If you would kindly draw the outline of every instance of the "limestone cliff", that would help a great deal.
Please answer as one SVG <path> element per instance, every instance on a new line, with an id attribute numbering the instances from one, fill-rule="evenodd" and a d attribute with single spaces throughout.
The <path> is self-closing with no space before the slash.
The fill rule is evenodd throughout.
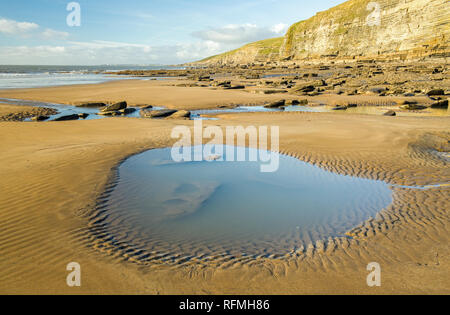
<path id="1" fill-rule="evenodd" d="M 394 56 L 401 59 L 429 56 L 449 56 L 450 22 L 450 2 L 445 0 L 351 0 L 326 11 L 320 12 L 310 19 L 293 24 L 284 37 L 257 42 L 227 53 L 205 59 L 200 63 L 237 64 L 243 64 L 257 62 L 292 60 L 309 60 L 321 58 L 331 58 L 352 59 L 361 57 Z"/>

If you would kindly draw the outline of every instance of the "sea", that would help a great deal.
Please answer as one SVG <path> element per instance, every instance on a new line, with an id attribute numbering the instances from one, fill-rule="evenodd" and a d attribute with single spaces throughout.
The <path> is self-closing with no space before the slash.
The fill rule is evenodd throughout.
<path id="1" fill-rule="evenodd" d="M 125 70 L 152 70 L 175 69 L 181 69 L 183 68 L 173 66 L 151 65 L 109 65 L 87 66 L 71 66 L 45 65 L 0 65 L 0 89 L 7 89 L 30 88 L 67 85 L 84 84 L 92 84 L 105 82 L 115 80 L 120 80 L 134 78 L 129 76 L 117 76 L 105 73 L 113 72 L 117 72 Z"/>

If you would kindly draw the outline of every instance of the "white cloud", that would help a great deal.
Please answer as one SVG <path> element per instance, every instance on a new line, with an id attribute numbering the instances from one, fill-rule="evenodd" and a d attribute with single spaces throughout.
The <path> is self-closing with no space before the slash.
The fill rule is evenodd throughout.
<path id="1" fill-rule="evenodd" d="M 219 53 L 223 49 L 219 43 L 212 41 L 202 41 L 204 42 L 186 44 L 178 45 L 176 49 L 176 56 L 181 60 L 190 60 L 201 59 Z"/>
<path id="2" fill-rule="evenodd" d="M 35 23 L 25 22 L 19 22 L 12 20 L 4 19 L 0 19 L 0 32 L 3 33 L 11 35 L 22 35 L 39 28 L 39 25 Z"/>
<path id="3" fill-rule="evenodd" d="M 112 64 L 163 63 L 174 64 L 198 60 L 213 55 L 237 48 L 245 43 L 282 35 L 287 26 L 281 23 L 270 27 L 259 27 L 253 24 L 233 25 L 228 25 L 221 28 L 205 30 L 194 34 L 199 40 L 189 43 L 154 46 L 143 44 L 128 43 L 98 40 L 90 41 L 68 41 L 69 33 L 42 27 L 35 23 L 22 22 L 0 19 L 0 33 L 11 35 L 31 36 L 45 40 L 56 40 L 64 41 L 57 45 L 21 46 L 2 46 L 0 53 L 0 64 Z"/>
<path id="4" fill-rule="evenodd" d="M 42 42 L 39 46 L 2 46 L 0 53 L 0 64 L 50 64 L 113 64 L 150 63 L 154 62 L 175 64 L 198 60 L 213 55 L 237 48 L 246 43 L 283 35 L 287 28 L 286 24 L 281 23 L 267 27 L 261 27 L 254 24 L 232 24 L 217 28 L 206 29 L 191 34 L 199 40 L 189 43 L 154 46 L 142 44 L 127 43 L 96 40 L 87 42 L 79 41 L 68 41 L 70 34 L 66 32 L 43 27 L 35 23 L 29 22 L 20 22 L 0 17 L 0 33 L 9 36 L 31 37 L 43 41 L 60 41 L 57 45 L 46 45 Z M 150 19 L 152 15 L 134 12 L 135 18 Z"/>
<path id="5" fill-rule="evenodd" d="M 55 30 L 48 28 L 42 30 L 41 26 L 35 23 L 29 22 L 20 22 L 8 19 L 0 18 L 0 33 L 8 35 L 22 36 L 26 37 L 31 36 L 36 36 L 42 39 L 51 40 L 64 40 L 69 37 L 69 33 Z"/>
<path id="6" fill-rule="evenodd" d="M 58 31 L 46 28 L 41 34 L 44 39 L 53 40 L 64 40 L 68 38 L 70 33 Z"/>
<path id="7" fill-rule="evenodd" d="M 281 23 L 270 27 L 261 27 L 248 23 L 247 24 L 237 25 L 234 24 L 225 26 L 220 28 L 216 28 L 199 31 L 192 34 L 193 36 L 206 41 L 211 41 L 224 44 L 242 44 L 256 41 L 282 35 L 287 28 L 287 25 Z"/>
<path id="8" fill-rule="evenodd" d="M 284 35 L 287 31 L 289 26 L 288 25 L 283 23 L 279 23 L 271 27 L 271 31 L 276 34 Z"/>
<path id="9" fill-rule="evenodd" d="M 50 45 L 34 46 L 9 46 L 0 48 L 0 64 L 83 64 L 81 65 L 91 64 L 95 65 L 102 64 L 147 64 L 152 63 L 175 64 L 198 60 L 228 50 L 227 46 L 211 41 L 199 41 L 195 43 L 159 46 L 153 46 L 141 44 L 105 41 L 92 41 L 88 42 L 66 41 L 64 46 L 54 46 Z"/>

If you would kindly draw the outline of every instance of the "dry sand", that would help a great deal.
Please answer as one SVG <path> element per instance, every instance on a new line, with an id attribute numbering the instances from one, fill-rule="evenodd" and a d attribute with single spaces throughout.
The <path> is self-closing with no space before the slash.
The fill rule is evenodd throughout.
<path id="1" fill-rule="evenodd" d="M 449 187 L 443 187 L 427 190 L 394 189 L 394 202 L 374 219 L 348 233 L 354 237 L 331 240 L 324 248 L 320 244 L 294 257 L 251 260 L 238 257 L 218 266 L 190 262 L 179 267 L 140 263 L 139 254 L 128 250 L 128 244 L 112 244 L 95 223 L 97 202 L 114 177 L 114 168 L 126 157 L 147 149 L 170 146 L 174 140 L 169 138 L 172 127 L 180 124 L 193 125 L 192 121 L 111 118 L 91 121 L 25 123 L 0 122 L 0 277 L 0 293 L 127 294 L 327 294 L 450 293 L 449 224 Z M 449 151 L 449 117 L 391 117 L 321 113 L 257 113 L 221 115 L 222 120 L 203 123 L 218 125 L 279 125 L 281 134 L 280 151 L 336 172 L 405 185 L 422 185 L 448 182 L 450 173 L 447 162 L 435 154 L 435 150 Z M 187 103 L 204 108 L 219 104 L 262 101 L 269 97 L 238 91 L 215 91 L 206 89 L 165 87 L 160 81 L 154 86 L 149 81 L 135 82 L 135 91 L 128 81 L 97 85 L 0 92 L 0 97 L 6 97 L 66 103 L 99 100 L 125 100 L 137 104 L 142 103 L 177 107 Z M 74 260 L 82 265 L 82 288 L 68 288 L 66 284 L 66 265 Z M 366 283 L 369 262 L 379 262 L 382 268 L 382 287 L 370 289 Z"/>

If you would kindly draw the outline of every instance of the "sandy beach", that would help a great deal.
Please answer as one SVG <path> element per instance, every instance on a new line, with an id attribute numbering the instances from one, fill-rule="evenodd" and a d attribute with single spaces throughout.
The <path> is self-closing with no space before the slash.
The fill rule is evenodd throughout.
<path id="1" fill-rule="evenodd" d="M 95 223 L 104 192 L 112 189 L 117 166 L 126 158 L 149 149 L 169 147 L 175 142 L 170 136 L 172 128 L 178 125 L 193 127 L 194 121 L 172 119 L 109 118 L 101 120 L 56 122 L 0 122 L 0 284 L 0 293 L 7 294 L 330 294 L 450 294 L 448 189 L 445 185 L 431 189 L 408 189 L 392 186 L 394 202 L 374 218 L 348 232 L 348 238 L 336 238 L 310 247 L 295 255 L 277 259 L 262 258 L 255 261 L 241 256 L 210 265 L 194 260 L 175 267 L 141 261 L 142 254 L 130 248 L 133 239 L 124 238 L 120 246 L 111 241 Z M 220 114 L 217 121 L 205 121 L 204 126 L 216 125 L 224 128 L 229 125 L 275 125 L 280 127 L 280 152 L 337 173 L 384 181 L 396 185 L 419 186 L 447 183 L 450 173 L 447 161 L 435 153 L 450 151 L 449 117 L 390 117 L 371 115 L 294 112 L 264 113 Z M 0 97 L 69 104 L 98 101 L 112 102 L 125 100 L 133 105 L 151 105 L 190 110 L 237 104 L 260 105 L 280 99 L 280 95 L 264 95 L 242 91 L 226 91 L 218 89 L 179 87 L 180 80 L 156 81 L 125 80 L 101 84 L 0 91 Z M 82 265 L 83 284 L 79 289 L 66 286 L 66 264 L 75 260 Z M 366 285 L 367 265 L 375 260 L 383 267 L 383 286 L 372 289 Z M 3 114 L 18 108 L 0 106 Z M 283 95 L 283 99 L 298 98 L 294 95 Z"/>

